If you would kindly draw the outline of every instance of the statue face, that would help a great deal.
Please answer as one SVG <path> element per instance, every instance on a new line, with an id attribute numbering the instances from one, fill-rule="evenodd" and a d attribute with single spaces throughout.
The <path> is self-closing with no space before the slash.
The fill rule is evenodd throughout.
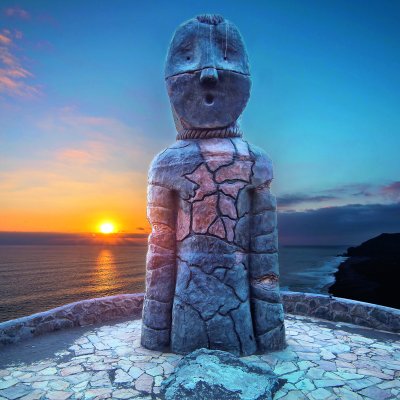
<path id="1" fill-rule="evenodd" d="M 210 129 L 227 127 L 234 124 L 244 109 L 249 98 L 251 85 L 248 60 L 244 43 L 238 30 L 233 24 L 225 20 L 217 24 L 210 24 L 202 22 L 195 18 L 179 26 L 172 40 L 167 57 L 165 72 L 166 84 L 178 131 L 185 129 Z"/>

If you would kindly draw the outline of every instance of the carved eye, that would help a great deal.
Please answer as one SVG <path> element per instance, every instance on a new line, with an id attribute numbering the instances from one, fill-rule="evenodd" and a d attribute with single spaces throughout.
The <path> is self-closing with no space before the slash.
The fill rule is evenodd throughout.
<path id="1" fill-rule="evenodd" d="M 189 61 L 191 58 L 190 56 L 187 56 L 186 59 L 187 60 Z"/>

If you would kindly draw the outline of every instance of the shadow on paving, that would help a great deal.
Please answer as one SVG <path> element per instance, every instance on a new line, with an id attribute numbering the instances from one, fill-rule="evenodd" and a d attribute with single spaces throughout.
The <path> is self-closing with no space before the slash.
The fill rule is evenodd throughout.
<path id="1" fill-rule="evenodd" d="M 84 333 L 106 325 L 111 325 L 129 321 L 129 318 L 123 318 L 83 327 L 78 327 L 47 333 L 37 337 L 17 343 L 0 347 L 0 368 L 4 368 L 18 365 L 22 363 L 28 364 L 47 359 L 55 359 L 59 362 L 66 362 L 75 356 L 73 353 L 66 356 L 56 356 L 55 354 L 66 350 L 73 345 L 74 341 L 81 337 Z"/>

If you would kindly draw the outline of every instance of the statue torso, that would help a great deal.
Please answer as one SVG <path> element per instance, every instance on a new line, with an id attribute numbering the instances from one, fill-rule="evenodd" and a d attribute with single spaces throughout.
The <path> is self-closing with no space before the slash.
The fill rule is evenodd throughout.
<path id="1" fill-rule="evenodd" d="M 251 190 L 272 180 L 272 167 L 269 159 L 261 150 L 249 144 L 240 138 L 225 138 L 223 139 L 199 139 L 179 140 L 156 157 L 152 164 L 149 174 L 149 183 L 166 187 L 174 191 L 177 196 L 176 238 L 179 243 L 196 235 L 204 235 L 218 238 L 229 245 L 237 247 L 237 250 L 248 251 L 248 237 L 244 237 L 241 226 L 247 224 L 251 203 Z"/>
<path id="2" fill-rule="evenodd" d="M 193 341 L 197 341 L 196 346 L 217 348 L 242 354 L 254 352 L 255 347 L 249 302 L 248 259 L 250 231 L 251 191 L 262 184 L 268 184 L 272 177 L 272 169 L 268 157 L 261 151 L 239 138 L 227 138 L 225 139 L 202 139 L 180 140 L 160 154 L 154 160 L 149 173 L 149 183 L 169 188 L 176 193 L 176 215 L 175 219 L 177 267 L 176 285 L 172 315 L 171 348 L 179 352 L 191 351 L 186 345 L 193 346 Z M 213 326 L 218 327 L 215 331 L 225 337 L 216 337 L 213 333 Z"/>

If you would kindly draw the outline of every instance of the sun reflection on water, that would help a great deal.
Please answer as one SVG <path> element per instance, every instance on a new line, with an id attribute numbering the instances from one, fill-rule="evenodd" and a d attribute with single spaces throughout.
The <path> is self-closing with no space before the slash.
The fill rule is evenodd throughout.
<path id="1" fill-rule="evenodd" d="M 114 255 L 112 251 L 108 249 L 101 249 L 97 257 L 96 264 L 96 268 L 94 276 L 94 284 L 98 292 L 102 292 L 103 295 L 107 295 L 111 294 L 112 289 L 115 289 L 116 285 L 117 275 L 115 259 Z"/>

